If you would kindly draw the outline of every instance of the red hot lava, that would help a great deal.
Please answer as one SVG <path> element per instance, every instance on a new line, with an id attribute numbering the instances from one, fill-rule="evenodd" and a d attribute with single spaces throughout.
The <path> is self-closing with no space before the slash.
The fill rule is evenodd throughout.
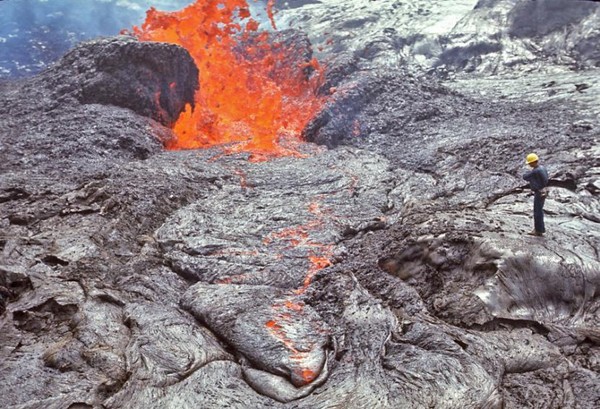
<path id="1" fill-rule="evenodd" d="M 301 131 L 324 103 L 314 92 L 320 77 L 318 63 L 314 59 L 308 63 L 300 62 L 291 67 L 284 62 L 297 60 L 297 52 L 275 42 L 268 32 L 258 32 L 259 23 L 252 17 L 246 0 L 198 0 L 182 10 L 174 12 L 164 12 L 151 8 L 142 27 L 133 27 L 133 32 L 140 40 L 166 42 L 180 45 L 187 49 L 198 65 L 200 90 L 195 94 L 195 110 L 188 105 L 174 126 L 175 140 L 167 144 L 168 149 L 192 149 L 232 143 L 236 143 L 232 151 L 247 151 L 264 156 L 277 156 L 297 154 L 290 146 L 300 141 Z M 269 18 L 274 28 L 273 0 L 269 0 L 267 10 Z M 308 79 L 305 73 L 307 66 L 312 67 L 317 74 Z"/>
<path id="2" fill-rule="evenodd" d="M 177 139 L 167 144 L 167 149 L 192 149 L 227 144 L 234 144 L 228 150 L 251 152 L 255 158 L 299 154 L 290 147 L 301 141 L 301 131 L 325 102 L 314 93 L 321 79 L 320 68 L 315 59 L 309 62 L 302 60 L 297 48 L 286 47 L 283 42 L 277 43 L 274 35 L 258 31 L 259 24 L 252 17 L 246 0 L 198 0 L 184 9 L 176 12 L 161 12 L 153 8 L 148 11 L 146 20 L 140 28 L 134 27 L 133 32 L 141 41 L 157 41 L 177 44 L 186 48 L 198 66 L 200 88 L 195 97 L 195 109 L 188 105 L 173 127 Z M 321 224 L 316 220 L 306 225 L 281 231 L 266 239 L 266 244 L 279 238 L 293 246 L 304 246 L 309 252 L 310 268 L 301 287 L 291 295 L 291 299 L 284 303 L 273 305 L 273 318 L 264 324 L 273 336 L 286 347 L 295 366 L 292 378 L 304 385 L 311 382 L 318 376 L 318 369 L 311 360 L 315 353 L 315 346 L 292 336 L 303 315 L 303 305 L 293 301 L 294 297 L 305 291 L 317 271 L 330 265 L 331 246 L 311 241 L 309 233 Z M 274 0 L 267 0 L 267 16 L 275 29 L 273 8 Z M 245 276 L 233 276 L 222 283 L 243 281 Z M 318 204 L 312 204 L 309 211 L 319 218 Z M 306 69 L 310 67 L 315 74 L 308 78 Z M 245 174 L 236 171 L 245 186 Z"/>

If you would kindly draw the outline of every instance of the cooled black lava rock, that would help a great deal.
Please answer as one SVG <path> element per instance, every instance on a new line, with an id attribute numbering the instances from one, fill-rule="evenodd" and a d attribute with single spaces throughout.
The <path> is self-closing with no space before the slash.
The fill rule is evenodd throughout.
<path id="1" fill-rule="evenodd" d="M 36 173 L 53 172 L 58 169 L 52 161 L 64 162 L 65 169 L 71 169 L 63 178 L 68 179 L 110 168 L 109 164 L 128 158 L 143 159 L 162 150 L 163 142 L 173 137 L 171 130 L 164 126 L 172 124 L 187 103 L 193 104 L 194 91 L 198 86 L 198 71 L 187 51 L 178 46 L 161 43 L 139 42 L 131 37 L 121 36 L 116 38 L 102 39 L 81 44 L 69 53 L 54 66 L 35 77 L 17 82 L 0 83 L 0 132 L 2 136 L 2 161 L 0 165 L 4 170 L 29 169 Z M 13 184 L 8 189 L 20 189 L 19 184 Z"/>
<path id="2" fill-rule="evenodd" d="M 197 67 L 187 51 L 179 46 L 158 43 L 140 42 L 131 37 L 122 36 L 103 40 L 97 40 L 81 44 L 68 53 L 54 66 L 42 75 L 41 79 L 48 88 L 52 90 L 55 97 L 60 98 L 66 95 L 72 96 L 82 103 L 87 104 L 97 103 L 128 108 L 143 116 L 149 117 L 167 126 L 173 125 L 186 104 L 194 105 L 194 93 L 199 88 Z"/>

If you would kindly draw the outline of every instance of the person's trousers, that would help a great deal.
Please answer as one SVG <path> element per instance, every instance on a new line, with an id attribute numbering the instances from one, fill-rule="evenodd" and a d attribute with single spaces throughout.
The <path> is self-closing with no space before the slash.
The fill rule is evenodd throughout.
<path id="1" fill-rule="evenodd" d="M 534 192 L 534 205 L 533 209 L 534 227 L 536 232 L 541 233 L 545 233 L 544 217 L 543 208 L 545 199 L 540 192 Z"/>

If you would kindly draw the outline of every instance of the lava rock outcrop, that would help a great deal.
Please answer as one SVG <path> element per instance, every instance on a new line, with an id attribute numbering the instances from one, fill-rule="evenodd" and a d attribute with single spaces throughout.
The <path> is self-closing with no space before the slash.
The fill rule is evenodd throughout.
<path id="1" fill-rule="evenodd" d="M 130 109 L 142 116 L 149 117 L 166 126 L 171 126 L 187 104 L 194 105 L 194 93 L 198 88 L 198 69 L 189 54 L 183 48 L 171 45 L 142 42 L 130 37 L 121 37 L 85 43 L 75 48 L 65 55 L 57 64 L 42 75 L 44 85 L 53 91 L 53 95 L 58 101 L 67 97 L 73 97 L 83 104 L 97 104 L 112 105 Z"/>
<path id="2" fill-rule="evenodd" d="M 316 2 L 303 7 L 302 2 L 291 2 L 282 17 L 290 27 L 310 25 L 309 35 L 312 42 L 319 45 L 319 58 L 328 58 L 343 52 L 351 52 L 367 66 L 384 65 L 394 71 L 399 64 L 419 69 L 435 71 L 436 75 L 450 78 L 462 72 L 498 73 L 512 73 L 524 70 L 544 70 L 549 63 L 558 63 L 574 69 L 599 67 L 597 45 L 599 37 L 600 7 L 595 1 L 548 0 L 462 0 L 453 2 L 451 8 L 440 1 L 422 2 L 400 2 L 393 0 L 382 0 L 365 7 L 361 4 L 350 4 L 331 2 Z"/>

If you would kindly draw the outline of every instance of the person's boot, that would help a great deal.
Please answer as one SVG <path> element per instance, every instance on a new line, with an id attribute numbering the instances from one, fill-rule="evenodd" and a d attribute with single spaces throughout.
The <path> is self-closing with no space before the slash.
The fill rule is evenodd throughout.
<path id="1" fill-rule="evenodd" d="M 528 235 L 537 236 L 543 236 L 544 233 L 539 232 L 535 230 L 532 231 L 527 233 Z"/>

